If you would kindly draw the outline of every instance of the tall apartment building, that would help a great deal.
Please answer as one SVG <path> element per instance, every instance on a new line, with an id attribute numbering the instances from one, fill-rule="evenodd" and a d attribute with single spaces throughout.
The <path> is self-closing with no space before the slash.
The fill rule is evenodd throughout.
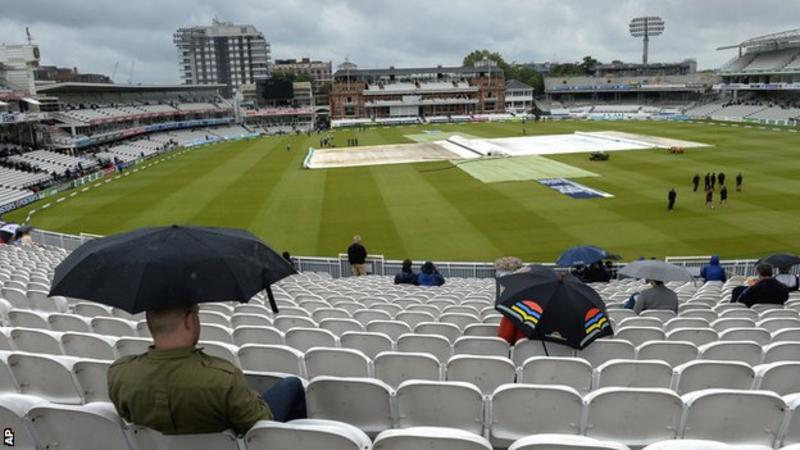
<path id="1" fill-rule="evenodd" d="M 174 42 L 178 51 L 178 61 L 181 84 L 223 84 L 228 87 L 222 93 L 229 98 L 233 90 L 244 84 L 254 83 L 258 79 L 266 79 L 269 75 L 269 63 L 271 56 L 270 44 L 261 32 L 251 25 L 236 25 L 214 19 L 211 26 L 199 26 L 178 29 L 174 35 Z"/>

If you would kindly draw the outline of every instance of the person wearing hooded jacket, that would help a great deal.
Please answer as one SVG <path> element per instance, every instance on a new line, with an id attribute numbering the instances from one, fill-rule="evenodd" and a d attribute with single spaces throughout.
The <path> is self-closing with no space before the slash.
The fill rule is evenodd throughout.
<path id="1" fill-rule="evenodd" d="M 437 270 L 435 266 L 432 262 L 428 261 L 422 265 L 421 270 L 417 277 L 417 281 L 418 285 L 423 286 L 439 286 L 444 285 L 445 281 L 443 277 Z"/>
<path id="2" fill-rule="evenodd" d="M 401 271 L 395 275 L 394 284 L 408 284 L 417 285 L 418 283 L 417 279 L 418 275 L 413 272 L 412 265 L 412 261 L 408 259 L 403 261 Z"/>
<path id="3" fill-rule="evenodd" d="M 711 257 L 709 264 L 703 267 L 700 274 L 702 278 L 706 281 L 719 281 L 723 282 L 727 281 L 725 269 L 720 265 L 719 260 L 719 256 L 715 255 Z"/>

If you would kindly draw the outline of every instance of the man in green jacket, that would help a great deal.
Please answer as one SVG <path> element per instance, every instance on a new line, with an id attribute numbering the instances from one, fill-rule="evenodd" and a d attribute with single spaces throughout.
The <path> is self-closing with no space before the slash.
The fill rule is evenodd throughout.
<path id="1" fill-rule="evenodd" d="M 123 357 L 113 363 L 108 371 L 109 396 L 120 416 L 128 422 L 153 429 L 166 434 L 212 433 L 230 429 L 243 435 L 259 420 L 287 421 L 306 417 L 305 392 L 298 378 L 286 378 L 261 395 L 248 387 L 241 370 L 226 360 L 205 354 L 201 348 L 196 348 L 200 332 L 200 323 L 197 305 L 146 312 L 147 323 L 155 344 L 145 354 Z"/>

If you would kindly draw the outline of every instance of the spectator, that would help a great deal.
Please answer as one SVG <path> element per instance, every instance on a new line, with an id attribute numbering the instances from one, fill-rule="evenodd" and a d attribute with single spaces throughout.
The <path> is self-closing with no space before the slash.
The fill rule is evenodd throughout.
<path id="1" fill-rule="evenodd" d="M 418 274 L 417 281 L 418 285 L 423 286 L 439 286 L 444 285 L 445 281 L 443 277 L 437 270 L 435 266 L 432 262 L 428 261 L 422 265 L 420 273 Z"/>
<path id="2" fill-rule="evenodd" d="M 288 263 L 293 269 L 296 269 L 295 264 L 289 252 L 288 251 L 284 251 L 282 254 L 282 256 Z"/>
<path id="3" fill-rule="evenodd" d="M 775 279 L 786 286 L 789 291 L 797 291 L 800 286 L 800 278 L 796 275 L 790 273 L 790 269 L 788 267 L 779 268 L 779 274 L 775 276 Z"/>
<path id="4" fill-rule="evenodd" d="M 362 276 L 367 274 L 366 264 L 367 250 L 361 243 L 362 239 L 359 235 L 353 236 L 353 242 L 348 249 L 348 260 L 351 266 L 353 276 Z"/>
<path id="5" fill-rule="evenodd" d="M 704 266 L 701 270 L 700 276 L 706 281 L 719 281 L 723 282 L 727 281 L 725 269 L 720 265 L 719 260 L 719 256 L 715 255 L 712 256 L 708 265 Z"/>
<path id="6" fill-rule="evenodd" d="M 611 280 L 611 275 L 609 271 L 605 270 L 601 262 L 598 261 L 592 264 L 583 272 L 581 280 L 587 283 L 600 282 L 607 282 Z"/>
<path id="7" fill-rule="evenodd" d="M 293 377 L 285 378 L 261 395 L 249 388 L 241 370 L 226 360 L 208 355 L 196 347 L 200 333 L 199 307 L 193 305 L 146 312 L 148 328 L 155 344 L 144 354 L 123 357 L 114 362 L 108 370 L 108 382 L 109 396 L 119 415 L 128 422 L 154 429 L 164 434 L 217 433 L 228 428 L 243 435 L 259 420 L 287 421 L 306 417 L 305 391 L 299 379 Z"/>
<path id="8" fill-rule="evenodd" d="M 515 326 L 511 320 L 504 316 L 503 316 L 498 327 L 498 336 L 506 341 L 509 345 L 513 345 L 519 340 L 528 337 L 520 329 Z"/>
<path id="9" fill-rule="evenodd" d="M 773 278 L 773 269 L 771 265 L 763 263 L 756 267 L 759 278 L 754 284 L 744 289 L 739 293 L 738 297 L 734 297 L 737 302 L 742 303 L 749 307 L 755 304 L 784 304 L 788 299 L 788 288 L 779 281 Z"/>
<path id="10" fill-rule="evenodd" d="M 394 284 L 408 284 L 417 285 L 417 274 L 414 273 L 412 267 L 412 261 L 408 259 L 403 261 L 401 271 L 397 273 L 394 279 Z"/>
<path id="11" fill-rule="evenodd" d="M 641 292 L 633 308 L 637 315 L 646 310 L 670 310 L 677 313 L 678 309 L 678 298 L 676 293 L 670 289 L 666 287 L 662 281 L 654 280 L 646 280 L 653 286 Z"/>

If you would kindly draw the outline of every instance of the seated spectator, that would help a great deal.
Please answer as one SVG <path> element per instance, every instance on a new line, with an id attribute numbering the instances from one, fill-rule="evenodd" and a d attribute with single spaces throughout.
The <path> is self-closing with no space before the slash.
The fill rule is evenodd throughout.
<path id="1" fill-rule="evenodd" d="M 678 297 L 676 293 L 670 289 L 666 287 L 662 281 L 654 280 L 646 280 L 652 287 L 641 292 L 635 302 L 633 310 L 638 314 L 646 310 L 670 310 L 677 313 L 678 309 Z"/>
<path id="2" fill-rule="evenodd" d="M 445 281 L 443 277 L 437 270 L 435 266 L 432 262 L 428 261 L 422 265 L 421 270 L 417 277 L 417 281 L 418 285 L 423 286 L 439 286 L 444 285 Z"/>
<path id="3" fill-rule="evenodd" d="M 703 267 L 701 270 L 700 276 L 706 281 L 719 281 L 723 282 L 727 281 L 725 269 L 720 265 L 719 260 L 719 256 L 716 255 L 711 257 L 709 264 Z"/>
<path id="4" fill-rule="evenodd" d="M 296 269 L 295 264 L 289 252 L 288 251 L 284 251 L 282 254 L 282 256 L 293 269 Z"/>
<path id="5" fill-rule="evenodd" d="M 151 428 L 164 434 L 217 433 L 228 429 L 244 435 L 258 420 L 288 421 L 306 417 L 305 390 L 299 379 L 293 377 L 285 378 L 261 395 L 248 387 L 242 371 L 226 360 L 208 355 L 196 346 L 200 333 L 199 307 L 193 305 L 146 312 L 146 319 L 154 344 L 147 353 L 123 357 L 114 362 L 108 370 L 108 382 L 109 396 L 119 415 L 128 422 Z"/>
<path id="6" fill-rule="evenodd" d="M 756 271 L 759 276 L 758 280 L 750 286 L 742 290 L 736 295 L 736 290 L 734 290 L 734 301 L 745 304 L 749 307 L 755 304 L 784 304 L 788 299 L 789 289 L 779 281 L 773 278 L 773 270 L 771 265 L 763 263 L 756 266 Z"/>
<path id="7" fill-rule="evenodd" d="M 779 274 L 775 276 L 775 279 L 783 284 L 791 291 L 797 291 L 800 286 L 800 280 L 797 275 L 791 274 L 789 268 L 779 268 Z"/>
<path id="8" fill-rule="evenodd" d="M 581 280 L 586 283 L 601 282 L 606 282 L 610 281 L 611 277 L 610 272 L 606 271 L 603 266 L 601 262 L 596 262 L 592 264 L 583 272 Z"/>
<path id="9" fill-rule="evenodd" d="M 511 320 L 504 316 L 503 316 L 500 322 L 498 329 L 498 336 L 506 341 L 510 345 L 514 345 L 519 340 L 527 337 L 520 329 L 515 326 Z"/>
<path id="10" fill-rule="evenodd" d="M 401 271 L 397 273 L 394 279 L 394 284 L 408 284 L 417 285 L 417 274 L 413 272 L 412 265 L 412 261 L 408 259 L 403 261 Z"/>

